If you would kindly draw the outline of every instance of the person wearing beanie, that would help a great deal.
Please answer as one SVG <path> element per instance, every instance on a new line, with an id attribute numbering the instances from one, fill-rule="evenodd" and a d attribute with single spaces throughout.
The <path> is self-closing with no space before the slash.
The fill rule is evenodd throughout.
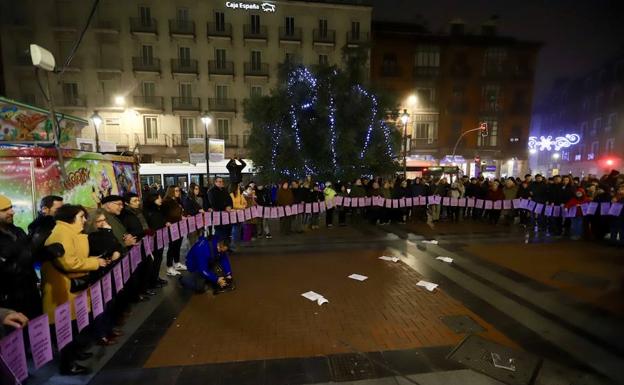
<path id="1" fill-rule="evenodd" d="M 25 232 L 14 224 L 14 216 L 15 212 L 11 200 L 7 197 L 0 194 L 0 307 L 7 308 L 23 313 L 29 318 L 33 318 L 41 314 L 42 310 L 41 297 L 37 286 L 38 280 L 34 269 L 31 248 L 24 246 L 29 244 L 29 240 Z"/>

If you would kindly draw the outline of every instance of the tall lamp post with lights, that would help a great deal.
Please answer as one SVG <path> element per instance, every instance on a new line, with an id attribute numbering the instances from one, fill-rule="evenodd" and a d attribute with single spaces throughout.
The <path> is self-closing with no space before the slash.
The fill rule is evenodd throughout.
<path id="1" fill-rule="evenodd" d="M 407 125 L 409 121 L 409 115 L 406 109 L 404 109 L 403 113 L 400 118 L 403 125 L 403 173 L 404 179 L 407 179 L 406 175 L 407 171 L 406 156 L 407 158 L 407 142 L 408 138 L 407 131 Z"/>
<path id="2" fill-rule="evenodd" d="M 205 141 L 205 149 L 206 171 L 206 188 L 209 188 L 210 178 L 209 154 L 209 136 L 208 127 L 212 121 L 212 117 L 208 113 L 204 113 L 201 117 L 201 120 L 204 125 L 205 133 L 204 131 Z"/>
<path id="3" fill-rule="evenodd" d="M 98 111 L 94 111 L 93 115 L 91 115 L 90 119 L 93 123 L 95 128 L 95 148 L 96 152 L 100 152 L 99 133 L 99 129 L 103 121 L 101 117 L 97 112 Z"/>

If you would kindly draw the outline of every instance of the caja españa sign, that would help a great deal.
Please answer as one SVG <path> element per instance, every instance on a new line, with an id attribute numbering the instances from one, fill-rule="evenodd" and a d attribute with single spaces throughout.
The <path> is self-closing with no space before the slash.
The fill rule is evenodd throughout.
<path id="1" fill-rule="evenodd" d="M 276 5 L 268 2 L 256 3 L 242 2 L 226 1 L 225 6 L 231 9 L 252 11 L 256 10 L 260 10 L 263 12 L 272 13 L 276 12 Z"/>

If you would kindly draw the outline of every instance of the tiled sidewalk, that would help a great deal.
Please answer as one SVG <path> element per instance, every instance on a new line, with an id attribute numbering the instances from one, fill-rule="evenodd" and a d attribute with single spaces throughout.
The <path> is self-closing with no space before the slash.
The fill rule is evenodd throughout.
<path id="1" fill-rule="evenodd" d="M 164 336 L 146 363 L 144 367 L 159 367 L 282 358 L 310 357 L 340 353 L 379 351 L 454 345 L 462 339 L 464 335 L 456 334 L 440 321 L 440 317 L 447 315 L 468 315 L 487 330 L 480 334 L 499 343 L 515 346 L 511 341 L 457 301 L 447 295 L 442 287 L 431 293 L 415 285 L 421 277 L 407 265 L 378 260 L 385 250 L 360 248 L 348 251 L 300 252 L 274 254 L 237 254 L 231 259 L 238 284 L 236 291 L 214 297 L 210 293 L 193 297 Z M 311 289 L 325 296 L 330 302 L 320 307 L 299 295 Z M 346 278 L 351 272 L 369 276 L 368 281 L 360 282 Z"/>

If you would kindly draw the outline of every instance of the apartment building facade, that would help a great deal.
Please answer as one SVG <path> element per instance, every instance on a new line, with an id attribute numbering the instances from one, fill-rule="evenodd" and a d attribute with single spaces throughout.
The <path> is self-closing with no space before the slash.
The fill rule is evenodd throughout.
<path id="1" fill-rule="evenodd" d="M 602 66 L 576 78 L 562 79 L 556 82 L 548 97 L 539 104 L 533 116 L 531 134 L 537 138 L 564 138 L 568 135 L 579 135 L 579 141 L 573 140 L 571 145 L 559 148 L 543 149 L 538 148 L 531 156 L 531 167 L 544 175 L 561 174 L 585 175 L 590 174 L 601 176 L 613 169 L 621 170 L 624 162 L 624 48 Z"/>
<path id="2" fill-rule="evenodd" d="M 536 59 L 541 43 L 518 40 L 510 37 L 499 36 L 494 22 L 485 22 L 477 33 L 468 33 L 462 21 L 454 21 L 446 33 L 431 34 L 418 25 L 390 23 L 373 23 L 373 44 L 371 52 L 371 80 L 376 86 L 385 90 L 398 98 L 401 111 L 406 110 L 410 116 L 407 129 L 408 143 L 408 165 L 424 168 L 428 165 L 458 165 L 465 174 L 475 175 L 478 169 L 486 169 L 495 175 L 517 175 L 528 168 L 527 152 Z M 488 137 L 473 132 L 463 136 L 453 154 L 455 145 L 464 132 L 479 127 L 482 122 L 488 123 Z"/>
<path id="3" fill-rule="evenodd" d="M 96 111 L 103 121 L 99 130 L 100 140 L 115 142 L 120 149 L 138 149 L 144 161 L 183 161 L 188 159 L 187 138 L 204 137 L 203 115 L 209 113 L 213 120 L 207 129 L 210 137 L 224 139 L 227 155 L 245 155 L 250 130 L 243 118 L 243 100 L 251 96 L 268 94 L 276 85 L 279 64 L 288 61 L 308 65 L 341 63 L 342 46 L 366 44 L 369 40 L 372 8 L 361 1 L 270 1 L 264 2 L 207 0 L 102 0 L 76 54 L 63 74 L 50 74 L 50 88 L 57 110 L 89 119 Z M 26 0 L 3 5 L 1 49 L 7 97 L 31 104 L 45 106 L 27 51 L 29 44 L 36 43 L 50 50 L 55 55 L 59 69 L 70 53 L 89 12 L 91 3 L 77 0 Z M 93 124 L 82 132 L 83 138 L 94 138 L 95 130 Z"/>

